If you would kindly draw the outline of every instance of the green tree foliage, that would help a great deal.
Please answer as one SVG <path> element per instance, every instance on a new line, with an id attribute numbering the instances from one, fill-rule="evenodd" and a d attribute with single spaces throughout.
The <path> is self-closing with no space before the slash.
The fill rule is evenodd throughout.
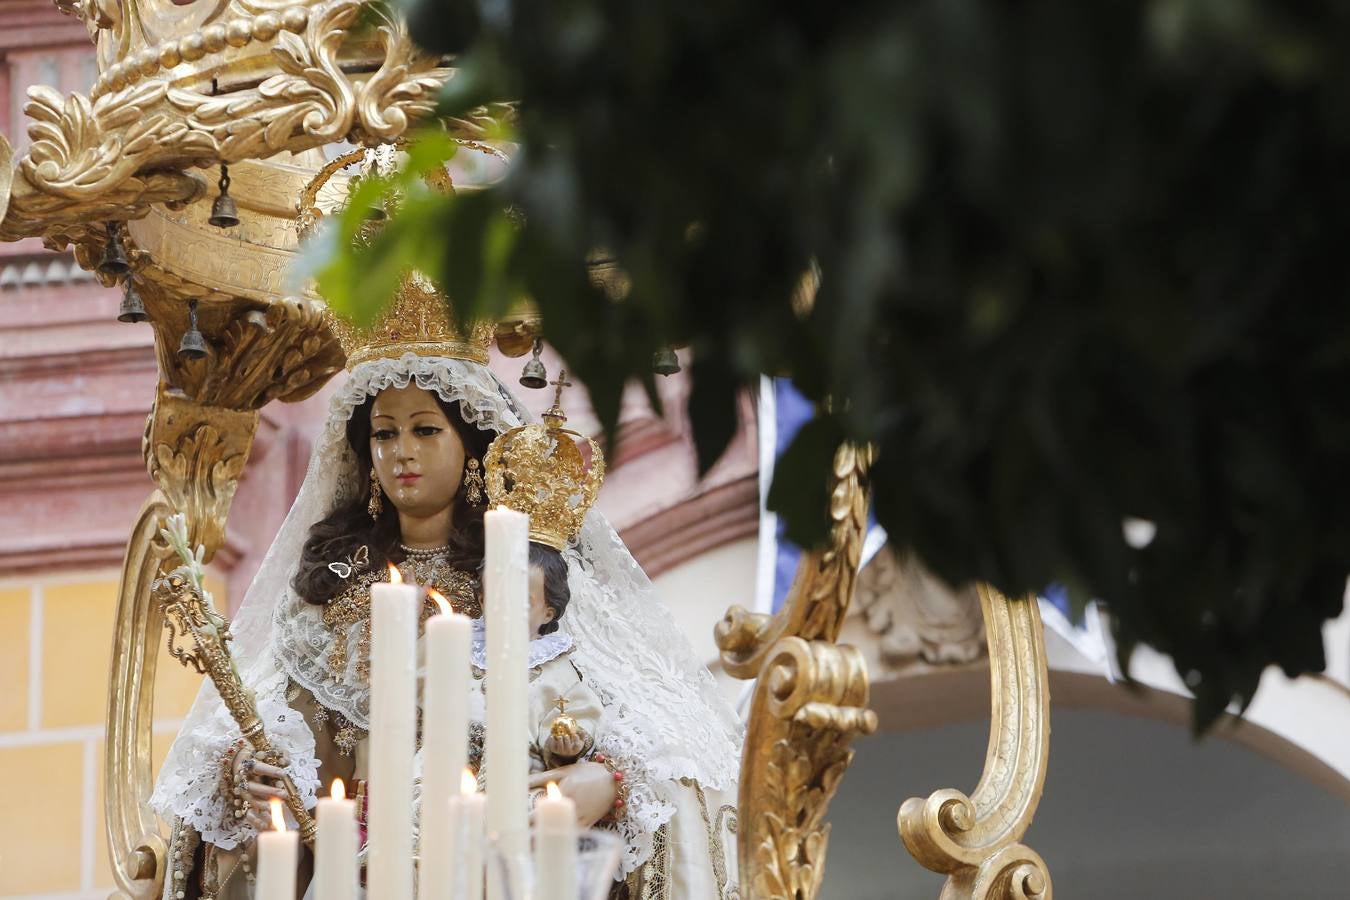
<path id="1" fill-rule="evenodd" d="M 547 332 L 612 424 L 626 379 L 650 379 L 651 353 L 669 342 L 692 347 L 692 414 L 702 464 L 715 460 L 735 427 L 734 389 L 764 373 L 787 374 L 826 411 L 797 439 L 780 468 L 772 499 L 802 542 L 820 537 L 827 459 L 842 438 L 876 443 L 875 512 L 897 545 L 911 547 L 949 582 L 984 579 L 1013 594 L 1061 581 L 1076 598 L 1103 597 L 1114 612 L 1123 649 L 1142 640 L 1171 655 L 1197 696 L 1197 725 L 1209 725 L 1233 699 L 1244 705 L 1271 663 L 1291 675 L 1323 669 L 1322 622 L 1340 611 L 1350 564 L 1350 327 L 1344 242 L 1350 233 L 1350 7 L 1324 0 L 926 0 L 822 4 L 585 0 L 407 0 L 415 39 L 460 66 L 442 98 L 446 115 L 504 96 L 519 101 L 507 134 L 520 148 L 511 176 L 491 191 L 446 198 L 415 189 L 371 250 L 336 257 L 321 282 L 335 303 L 358 309 L 385 297 L 399 268 L 414 264 L 487 312 L 527 293 L 541 307 Z M 598 251 L 617 261 L 629 279 L 625 292 L 596 290 L 585 265 Z M 1157 538 L 1137 549 L 1122 538 L 1123 519 L 1153 521 Z M 452 148 L 442 139 L 423 143 L 412 167 L 440 164 Z M 813 305 L 791 302 L 809 272 L 820 273 Z"/>

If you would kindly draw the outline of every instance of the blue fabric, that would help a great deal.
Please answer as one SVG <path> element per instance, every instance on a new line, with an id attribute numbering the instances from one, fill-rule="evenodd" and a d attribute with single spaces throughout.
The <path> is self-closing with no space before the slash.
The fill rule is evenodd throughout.
<path id="1" fill-rule="evenodd" d="M 1068 619 L 1073 620 L 1071 606 L 1067 592 L 1064 586 L 1057 583 L 1053 583 L 1044 589 L 1041 595 L 1041 600 L 1048 603 L 1056 608 Z"/>
<path id="2" fill-rule="evenodd" d="M 795 388 L 788 378 L 776 378 L 773 382 L 776 416 L 775 460 L 780 458 L 803 426 L 814 417 L 814 405 Z M 777 522 L 775 562 L 772 609 L 776 612 L 781 606 L 791 585 L 802 551 L 793 543 L 785 538 L 785 524 L 781 520 Z"/>

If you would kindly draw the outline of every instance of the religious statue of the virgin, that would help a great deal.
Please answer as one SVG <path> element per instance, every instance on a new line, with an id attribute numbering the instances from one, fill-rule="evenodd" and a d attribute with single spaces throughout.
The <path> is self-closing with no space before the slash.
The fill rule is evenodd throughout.
<path id="1" fill-rule="evenodd" d="M 412 274 L 387 313 L 369 330 L 332 320 L 347 355 L 347 375 L 333 396 L 326 426 L 316 442 L 304 483 L 232 623 L 233 652 L 276 755 L 255 755 L 211 683 L 205 683 L 166 759 L 150 803 L 173 827 L 164 898 L 251 898 L 253 847 L 267 799 L 284 795 L 280 777 L 287 774 L 307 808 L 337 776 L 360 793 L 366 776 L 369 717 L 369 586 L 395 565 L 412 581 L 438 589 L 459 612 L 481 616 L 478 578 L 483 556 L 484 458 L 496 436 L 527 423 L 530 416 L 486 365 L 489 328 L 478 326 L 464 334 L 446 313 L 444 298 Z M 613 829 L 625 845 L 611 897 L 705 900 L 738 896 L 735 881 L 735 796 L 741 741 L 741 725 L 622 541 L 600 513 L 592 508 L 569 529 L 531 547 L 548 598 L 529 660 L 535 679 L 566 653 L 566 677 L 579 683 L 590 700 L 586 729 L 541 741 L 537 768 L 575 801 L 580 824 Z M 303 852 L 299 884 L 304 891 L 312 860 Z M 482 740 L 481 728 L 470 727 L 470 760 Z"/>

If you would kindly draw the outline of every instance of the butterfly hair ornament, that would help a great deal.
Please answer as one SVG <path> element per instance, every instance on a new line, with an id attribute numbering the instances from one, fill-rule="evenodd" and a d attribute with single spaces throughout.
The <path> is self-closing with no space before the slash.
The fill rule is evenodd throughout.
<path id="1" fill-rule="evenodd" d="M 332 562 L 328 564 L 328 569 L 340 579 L 349 580 L 354 573 L 364 570 L 369 564 L 369 548 L 365 545 L 360 545 L 357 550 L 343 561 Z"/>

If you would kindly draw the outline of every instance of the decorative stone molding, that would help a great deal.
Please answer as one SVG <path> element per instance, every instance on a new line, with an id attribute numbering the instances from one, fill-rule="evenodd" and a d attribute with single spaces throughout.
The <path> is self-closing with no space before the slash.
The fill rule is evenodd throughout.
<path id="1" fill-rule="evenodd" d="M 878 657 L 885 666 L 898 670 L 918 662 L 935 666 L 968 664 L 982 657 L 985 651 L 984 623 L 976 588 L 972 585 L 955 591 L 932 574 L 912 554 L 899 557 L 888 544 L 884 546 L 859 574 L 856 597 L 857 606 L 869 632 L 877 638 Z"/>
<path id="2" fill-rule="evenodd" d="M 654 578 L 710 550 L 756 535 L 758 527 L 758 483 L 756 475 L 748 475 L 730 482 L 706 488 L 624 529 L 622 536 L 630 550 L 649 576 Z"/>

